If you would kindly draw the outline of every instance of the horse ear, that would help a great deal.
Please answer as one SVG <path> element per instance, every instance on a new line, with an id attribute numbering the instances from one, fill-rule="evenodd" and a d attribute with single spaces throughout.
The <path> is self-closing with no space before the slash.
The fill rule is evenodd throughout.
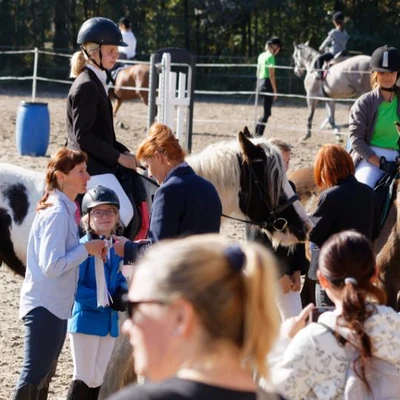
<path id="1" fill-rule="evenodd" d="M 250 132 L 247 126 L 246 125 L 243 129 L 243 133 L 245 137 L 251 139 L 253 137 Z"/>
<path id="2" fill-rule="evenodd" d="M 309 40 L 304 43 L 305 46 L 309 46 L 310 40 Z"/>
<path id="3" fill-rule="evenodd" d="M 293 45 L 295 49 L 297 48 L 297 44 L 294 40 L 293 42 Z"/>
<path id="4" fill-rule="evenodd" d="M 238 135 L 238 139 L 242 155 L 244 160 L 248 162 L 250 158 L 251 159 L 256 158 L 258 154 L 258 150 L 257 146 L 252 143 L 245 135 L 244 133 L 240 131 Z"/>

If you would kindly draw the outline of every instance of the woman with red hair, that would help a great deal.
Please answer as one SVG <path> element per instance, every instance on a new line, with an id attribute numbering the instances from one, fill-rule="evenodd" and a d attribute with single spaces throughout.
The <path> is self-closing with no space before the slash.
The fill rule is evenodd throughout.
<path id="1" fill-rule="evenodd" d="M 328 238 L 334 234 L 346 230 L 353 229 L 363 234 L 370 240 L 375 240 L 379 234 L 380 220 L 380 214 L 378 200 L 374 191 L 367 185 L 357 181 L 354 175 L 355 169 L 352 159 L 345 149 L 337 145 L 325 144 L 317 153 L 314 165 L 314 177 L 318 188 L 323 191 L 320 195 L 317 208 L 311 216 L 314 227 L 309 236 L 312 246 L 311 262 L 308 277 L 313 280 L 317 279 L 318 260 L 319 250 Z M 317 283 L 316 290 L 316 301 L 318 306 L 332 305 L 331 301 L 326 296 Z"/>
<path id="2" fill-rule="evenodd" d="M 206 233 L 219 233 L 222 210 L 222 206 L 218 193 L 212 183 L 197 175 L 194 171 L 185 161 L 185 154 L 178 140 L 168 126 L 160 123 L 155 123 L 150 128 L 148 137 L 140 144 L 136 156 L 148 170 L 149 176 L 154 178 L 160 186 L 155 193 L 151 210 L 150 221 L 150 227 L 148 237 L 153 243 L 168 238 L 173 238 Z M 124 252 L 125 262 L 130 262 L 135 258 L 134 243 L 120 237 L 120 247 L 124 246 Z"/>

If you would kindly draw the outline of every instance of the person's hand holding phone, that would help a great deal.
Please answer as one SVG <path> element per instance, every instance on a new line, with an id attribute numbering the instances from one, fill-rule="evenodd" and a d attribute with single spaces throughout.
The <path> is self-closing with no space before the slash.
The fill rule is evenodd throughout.
<path id="1" fill-rule="evenodd" d="M 297 333 L 300 330 L 305 326 L 308 320 L 311 311 L 316 307 L 311 303 L 302 310 L 298 316 L 289 318 L 282 323 L 281 328 L 281 335 L 289 338 L 293 338 Z"/>

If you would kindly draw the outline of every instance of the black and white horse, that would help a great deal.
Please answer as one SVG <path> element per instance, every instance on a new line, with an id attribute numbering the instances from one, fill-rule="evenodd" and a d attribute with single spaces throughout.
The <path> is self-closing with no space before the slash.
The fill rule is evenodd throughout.
<path id="1" fill-rule="evenodd" d="M 237 141 L 214 143 L 199 153 L 190 156 L 187 160 L 197 173 L 214 184 L 221 198 L 224 215 L 235 217 L 257 225 L 268 233 L 275 244 L 291 245 L 304 240 L 311 226 L 310 222 L 304 210 L 287 181 L 279 150 L 264 139 L 249 139 L 240 131 Z M 24 275 L 25 269 L 27 242 L 30 228 L 34 219 L 36 205 L 42 195 L 44 187 L 44 174 L 9 164 L 0 164 L 0 263 L 3 262 L 20 275 Z M 146 183 L 149 199 L 156 188 L 153 185 Z"/>

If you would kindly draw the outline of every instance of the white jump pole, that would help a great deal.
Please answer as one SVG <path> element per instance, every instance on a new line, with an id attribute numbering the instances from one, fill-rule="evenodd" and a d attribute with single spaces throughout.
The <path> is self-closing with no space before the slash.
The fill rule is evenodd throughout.
<path id="1" fill-rule="evenodd" d="M 36 95 L 37 77 L 38 58 L 38 49 L 36 46 L 34 49 L 34 63 L 33 68 L 32 87 L 32 102 L 35 102 L 36 100 Z"/>
<path id="2" fill-rule="evenodd" d="M 178 97 L 179 101 L 177 107 L 177 124 L 176 135 L 178 139 L 180 139 L 184 131 L 184 123 L 186 115 L 185 111 L 186 111 L 188 106 L 183 107 L 180 101 L 184 100 L 185 98 L 186 76 L 187 75 L 181 72 L 180 71 L 179 76 Z M 187 138 L 184 139 L 187 140 Z"/>

